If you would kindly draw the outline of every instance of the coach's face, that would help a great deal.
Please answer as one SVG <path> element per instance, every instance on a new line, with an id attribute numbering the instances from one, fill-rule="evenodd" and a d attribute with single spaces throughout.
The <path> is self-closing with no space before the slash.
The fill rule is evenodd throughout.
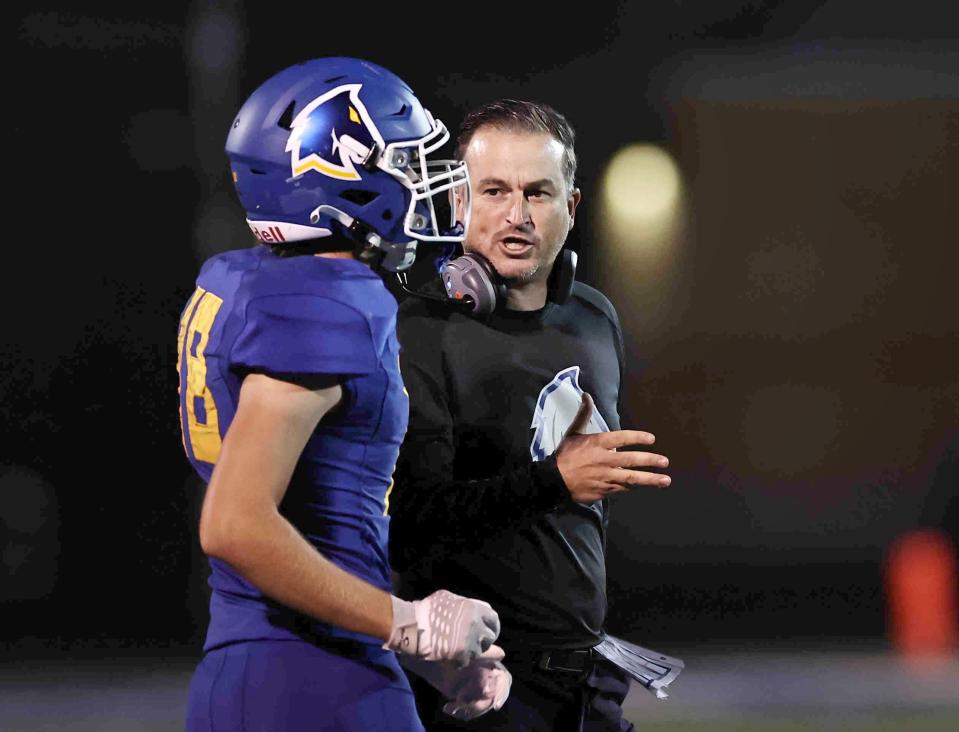
<path id="1" fill-rule="evenodd" d="M 500 274 L 514 285 L 541 283 L 544 289 L 553 264 L 573 225 L 575 210 L 580 198 L 579 190 L 569 190 L 563 172 L 563 145 L 549 134 L 484 126 L 475 132 L 463 154 L 468 166 L 472 191 L 472 211 L 463 249 L 483 254 Z"/>

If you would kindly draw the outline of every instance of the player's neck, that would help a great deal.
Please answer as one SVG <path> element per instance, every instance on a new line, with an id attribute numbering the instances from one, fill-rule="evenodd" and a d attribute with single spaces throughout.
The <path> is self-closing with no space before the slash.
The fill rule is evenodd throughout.
<path id="1" fill-rule="evenodd" d="M 338 251 L 336 252 L 320 252 L 315 254 L 315 256 L 328 258 L 347 259 L 355 259 L 354 254 L 349 251 Z"/>
<path id="2" fill-rule="evenodd" d="M 541 309 L 546 305 L 547 291 L 547 282 L 537 280 L 529 282 L 510 284 L 507 290 L 506 309 L 520 311 L 532 311 Z"/>

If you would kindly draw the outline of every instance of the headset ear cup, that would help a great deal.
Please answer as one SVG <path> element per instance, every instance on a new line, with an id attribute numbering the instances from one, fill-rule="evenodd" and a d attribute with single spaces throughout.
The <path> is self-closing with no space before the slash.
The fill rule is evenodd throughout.
<path id="1" fill-rule="evenodd" d="M 474 252 L 470 254 L 483 270 L 486 278 L 494 294 L 489 312 L 491 312 L 504 302 L 507 294 L 507 284 L 495 269 L 490 261 L 482 255 Z"/>
<path id="2" fill-rule="evenodd" d="M 548 281 L 547 300 L 559 304 L 566 303 L 572 291 L 577 263 L 577 255 L 574 251 L 564 248 L 554 262 Z"/>
<path id="3" fill-rule="evenodd" d="M 485 257 L 476 253 L 471 252 L 451 260 L 443 267 L 441 274 L 448 297 L 457 302 L 471 302 L 473 315 L 485 317 L 492 313 L 505 297 L 505 284 Z"/>

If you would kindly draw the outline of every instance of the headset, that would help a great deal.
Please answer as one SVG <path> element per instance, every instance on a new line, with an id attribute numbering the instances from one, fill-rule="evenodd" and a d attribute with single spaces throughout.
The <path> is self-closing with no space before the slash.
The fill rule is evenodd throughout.
<path id="1" fill-rule="evenodd" d="M 421 291 L 409 290 L 401 279 L 402 289 L 408 293 L 421 298 L 444 301 L 460 308 L 478 318 L 487 318 L 505 302 L 508 284 L 498 273 L 486 257 L 476 252 L 466 252 L 457 257 L 439 260 L 439 272 L 447 298 L 435 296 Z M 574 251 L 564 248 L 554 262 L 547 284 L 547 301 L 562 305 L 569 299 L 574 283 L 578 256 Z"/>

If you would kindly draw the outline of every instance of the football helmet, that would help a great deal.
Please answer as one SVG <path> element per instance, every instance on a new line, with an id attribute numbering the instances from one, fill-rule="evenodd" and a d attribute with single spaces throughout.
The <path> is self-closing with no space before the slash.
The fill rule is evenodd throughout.
<path id="1" fill-rule="evenodd" d="M 450 139 L 446 127 L 423 107 L 408 85 L 390 71 L 367 61 L 344 57 L 314 59 L 288 68 L 268 79 L 250 95 L 235 117 L 225 145 L 234 183 L 254 236 L 281 251 L 336 233 L 350 237 L 361 260 L 378 259 L 385 269 L 399 272 L 412 266 L 418 242 L 461 242 L 469 213 L 469 184 L 465 162 L 429 158 Z"/>

